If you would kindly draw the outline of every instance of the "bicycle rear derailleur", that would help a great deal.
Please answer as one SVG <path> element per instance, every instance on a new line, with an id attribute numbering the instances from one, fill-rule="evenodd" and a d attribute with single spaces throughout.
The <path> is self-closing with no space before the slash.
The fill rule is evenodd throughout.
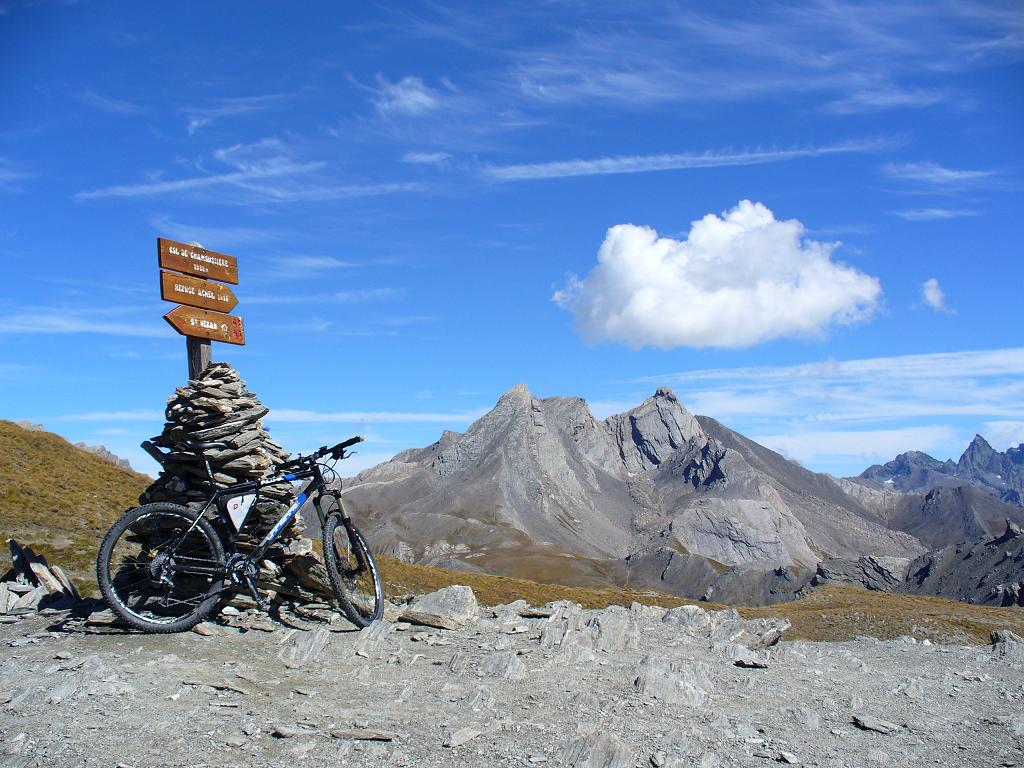
<path id="1" fill-rule="evenodd" d="M 258 575 L 258 566 L 253 560 L 240 553 L 234 553 L 228 559 L 226 565 L 227 576 L 231 584 L 237 587 L 245 587 L 250 595 L 261 609 L 266 610 L 269 606 L 269 602 L 261 597 L 257 589 L 256 579 Z"/>

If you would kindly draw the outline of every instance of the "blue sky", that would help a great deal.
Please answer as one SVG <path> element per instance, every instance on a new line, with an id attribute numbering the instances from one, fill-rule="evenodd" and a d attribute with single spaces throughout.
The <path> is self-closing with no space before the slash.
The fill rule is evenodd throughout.
<path id="1" fill-rule="evenodd" d="M 233 362 L 273 412 L 267 423 L 286 447 L 297 452 L 363 432 L 370 438 L 351 470 L 436 439 L 443 429 L 461 430 L 519 381 L 540 396 L 583 395 L 601 417 L 636 404 L 662 384 L 672 386 L 692 411 L 709 415 L 815 469 L 848 475 L 909 448 L 956 458 L 976 431 L 1001 449 L 1024 440 L 1024 356 L 1020 319 L 1024 80 L 1024 12 L 1019 3 L 566 3 L 202 4 L 0 2 L 0 418 L 33 420 L 73 440 L 104 444 L 148 472 L 155 468 L 136 446 L 161 429 L 163 401 L 185 378 L 184 341 L 163 322 L 155 255 L 157 236 L 199 243 L 240 259 L 239 308 L 247 323 L 248 346 L 215 345 L 215 357 Z"/>

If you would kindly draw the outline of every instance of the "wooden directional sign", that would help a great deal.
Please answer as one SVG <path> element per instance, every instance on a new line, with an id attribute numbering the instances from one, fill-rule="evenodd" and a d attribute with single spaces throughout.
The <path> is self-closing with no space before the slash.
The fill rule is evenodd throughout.
<path id="1" fill-rule="evenodd" d="M 164 300 L 227 313 L 232 311 L 239 302 L 233 292 L 228 286 L 210 281 L 191 277 L 172 272 L 161 271 L 161 293 Z"/>
<path id="2" fill-rule="evenodd" d="M 238 285 L 238 265 L 235 257 L 163 238 L 158 238 L 159 267 L 201 277 Z"/>
<path id="3" fill-rule="evenodd" d="M 244 321 L 241 317 L 184 306 L 178 306 L 163 316 L 180 334 L 196 338 L 214 340 L 240 345 L 245 345 Z"/>

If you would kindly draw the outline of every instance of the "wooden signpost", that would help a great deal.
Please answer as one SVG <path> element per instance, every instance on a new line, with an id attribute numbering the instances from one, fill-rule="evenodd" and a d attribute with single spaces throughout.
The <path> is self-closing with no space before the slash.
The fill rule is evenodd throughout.
<path id="1" fill-rule="evenodd" d="M 166 301 L 175 302 L 195 307 L 222 312 L 231 312 L 238 303 L 233 291 L 227 286 L 207 280 L 190 277 L 171 272 L 163 271 L 161 275 L 161 296 Z"/>
<path id="2" fill-rule="evenodd" d="M 185 244 L 163 238 L 158 238 L 159 266 L 163 268 L 233 284 L 239 284 L 237 261 L 235 257 L 208 250 L 199 246 Z"/>
<path id="3" fill-rule="evenodd" d="M 158 258 L 162 299 L 180 304 L 163 316 L 165 320 L 181 334 L 186 336 L 189 371 L 189 378 L 197 378 L 212 360 L 211 340 L 240 345 L 245 345 L 245 332 L 244 319 L 229 314 L 239 302 L 231 288 L 221 283 L 238 284 L 238 263 L 235 257 L 209 250 L 195 244 L 186 244 L 158 237 Z"/>
<path id="4" fill-rule="evenodd" d="M 178 306 L 165 315 L 165 319 L 180 333 L 187 336 L 219 341 L 240 345 L 244 345 L 245 341 L 243 318 L 226 314 L 185 306 Z"/>

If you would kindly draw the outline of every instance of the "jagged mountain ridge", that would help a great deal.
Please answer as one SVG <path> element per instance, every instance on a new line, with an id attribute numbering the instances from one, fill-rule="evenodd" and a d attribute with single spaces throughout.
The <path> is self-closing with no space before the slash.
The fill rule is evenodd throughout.
<path id="1" fill-rule="evenodd" d="M 582 398 L 535 398 L 523 384 L 503 395 L 496 407 L 461 434 L 447 431 L 435 445 L 399 453 L 393 460 L 363 472 L 345 489 L 346 502 L 367 529 L 371 540 L 385 552 L 411 561 L 574 582 L 608 582 L 633 577 L 680 594 L 702 594 L 725 573 L 735 582 L 737 571 L 756 574 L 757 593 L 772 592 L 778 579 L 801 582 L 791 574 L 810 573 L 823 557 L 891 556 L 913 558 L 924 550 L 917 538 L 888 528 L 828 476 L 812 473 L 708 418 L 692 416 L 669 389 L 661 389 L 637 408 L 598 422 Z M 739 595 L 750 589 L 732 587 Z"/>
<path id="2" fill-rule="evenodd" d="M 874 488 L 906 492 L 926 492 L 939 487 L 973 486 L 1008 503 L 1024 506 L 1024 443 L 1001 452 L 995 449 L 978 433 L 956 463 L 949 459 L 942 462 L 923 452 L 913 451 L 900 454 L 884 465 L 873 465 L 856 478 L 848 478 L 855 482 L 861 481 Z"/>

